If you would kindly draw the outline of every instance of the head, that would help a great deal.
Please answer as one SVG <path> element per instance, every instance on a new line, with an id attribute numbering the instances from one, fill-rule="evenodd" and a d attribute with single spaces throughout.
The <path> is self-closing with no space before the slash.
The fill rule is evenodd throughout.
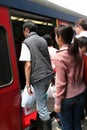
<path id="1" fill-rule="evenodd" d="M 48 46 L 52 46 L 53 44 L 52 38 L 50 34 L 45 34 L 44 36 L 43 34 L 43 38 L 47 41 Z"/>
<path id="2" fill-rule="evenodd" d="M 30 32 L 37 32 L 37 27 L 32 21 L 28 21 L 24 23 L 22 27 L 23 29 L 23 33 L 26 38 L 28 36 Z"/>
<path id="3" fill-rule="evenodd" d="M 65 44 L 66 44 L 70 45 L 68 47 L 68 51 L 70 55 L 74 56 L 74 58 L 77 64 L 78 63 L 79 63 L 81 58 L 79 56 L 79 43 L 78 39 L 74 37 L 74 32 L 72 27 L 70 26 L 60 26 L 60 27 L 55 29 L 56 40 L 57 42 L 60 47 Z M 72 44 L 72 40 L 73 38 L 73 42 Z"/>
<path id="4" fill-rule="evenodd" d="M 71 26 L 63 25 L 57 28 L 55 28 L 55 37 L 56 41 L 60 48 L 61 47 L 62 47 L 63 44 L 71 44 L 72 39 L 74 35 L 74 32 L 72 27 Z"/>
<path id="5" fill-rule="evenodd" d="M 87 37 L 81 36 L 83 37 L 78 38 L 79 42 L 79 45 L 83 53 L 87 52 Z"/>
<path id="6" fill-rule="evenodd" d="M 85 19 L 83 17 L 82 19 L 78 19 L 75 23 L 75 31 L 77 35 L 81 33 L 83 31 L 87 30 L 87 24 Z"/>

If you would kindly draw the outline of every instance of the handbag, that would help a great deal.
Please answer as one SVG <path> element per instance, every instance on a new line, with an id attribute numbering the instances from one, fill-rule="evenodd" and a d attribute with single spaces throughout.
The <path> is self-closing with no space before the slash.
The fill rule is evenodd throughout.
<path id="1" fill-rule="evenodd" d="M 35 107 L 36 103 L 35 94 L 34 89 L 31 84 L 31 89 L 33 93 L 34 94 L 29 95 L 27 91 L 27 87 L 25 86 L 23 93 L 22 91 L 22 95 L 21 106 L 24 107 L 31 108 Z"/>

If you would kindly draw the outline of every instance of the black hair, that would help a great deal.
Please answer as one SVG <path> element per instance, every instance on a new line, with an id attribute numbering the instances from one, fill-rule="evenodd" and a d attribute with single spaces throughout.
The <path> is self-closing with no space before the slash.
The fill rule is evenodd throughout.
<path id="1" fill-rule="evenodd" d="M 74 32 L 72 27 L 67 25 L 63 25 L 63 26 L 58 27 L 60 28 L 55 28 L 55 34 L 59 37 L 60 34 L 63 40 L 64 40 L 65 44 L 69 44 L 69 46 L 68 50 L 69 54 L 73 55 L 75 59 L 76 62 L 79 62 L 80 61 L 79 52 L 79 43 L 78 39 L 74 37 Z M 73 40 L 73 44 L 72 42 Z"/>
<path id="2" fill-rule="evenodd" d="M 71 26 L 63 25 L 61 25 L 57 28 L 55 28 L 55 33 L 58 35 L 56 36 L 61 35 L 62 39 L 63 37 L 64 42 L 70 44 L 74 35 L 74 32 Z"/>
<path id="3" fill-rule="evenodd" d="M 44 36 L 43 34 L 43 38 L 47 41 L 48 46 L 52 46 L 53 45 L 53 41 L 51 35 L 49 34 L 45 34 Z"/>
<path id="4" fill-rule="evenodd" d="M 22 27 L 24 31 L 26 27 L 27 28 L 28 28 L 30 32 L 37 32 L 37 25 L 35 25 L 32 21 L 28 21 L 24 23 Z"/>
<path id="5" fill-rule="evenodd" d="M 79 43 L 80 48 L 85 47 L 87 47 L 87 37 L 81 36 L 83 37 L 79 37 L 79 39 L 78 37 Z"/>

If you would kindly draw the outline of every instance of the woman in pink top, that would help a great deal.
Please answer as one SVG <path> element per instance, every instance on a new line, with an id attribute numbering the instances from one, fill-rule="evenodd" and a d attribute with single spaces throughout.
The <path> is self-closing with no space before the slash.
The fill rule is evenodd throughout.
<path id="1" fill-rule="evenodd" d="M 73 30 L 71 26 L 67 26 L 63 25 L 65 26 L 60 26 L 60 27 L 55 29 L 55 35 L 56 41 L 60 48 L 57 53 L 55 57 L 56 75 L 56 79 L 55 84 L 56 88 L 55 99 L 55 103 L 54 108 L 55 112 L 58 112 L 60 117 L 62 126 L 62 130 L 82 130 L 81 128 L 80 119 L 82 110 L 84 105 L 85 99 L 85 92 L 86 86 L 83 80 L 83 76 L 84 64 L 81 51 L 78 46 L 78 39 L 74 38 L 72 44 L 71 42 L 74 35 L 74 34 Z"/>

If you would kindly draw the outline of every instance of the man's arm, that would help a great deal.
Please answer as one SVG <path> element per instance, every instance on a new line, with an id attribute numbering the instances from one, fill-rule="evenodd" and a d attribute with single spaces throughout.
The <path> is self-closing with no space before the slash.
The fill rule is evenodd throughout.
<path id="1" fill-rule="evenodd" d="M 31 66 L 31 62 L 27 61 L 25 63 L 24 71 L 25 69 L 25 74 L 26 86 L 29 87 L 30 85 L 30 78 Z"/>
<path id="2" fill-rule="evenodd" d="M 25 74 L 26 86 L 28 90 L 28 93 L 31 94 L 32 93 L 31 90 L 30 83 L 30 79 L 31 67 L 31 62 L 30 61 L 26 61 L 25 64 L 25 68 L 24 66 L 25 72 Z"/>

